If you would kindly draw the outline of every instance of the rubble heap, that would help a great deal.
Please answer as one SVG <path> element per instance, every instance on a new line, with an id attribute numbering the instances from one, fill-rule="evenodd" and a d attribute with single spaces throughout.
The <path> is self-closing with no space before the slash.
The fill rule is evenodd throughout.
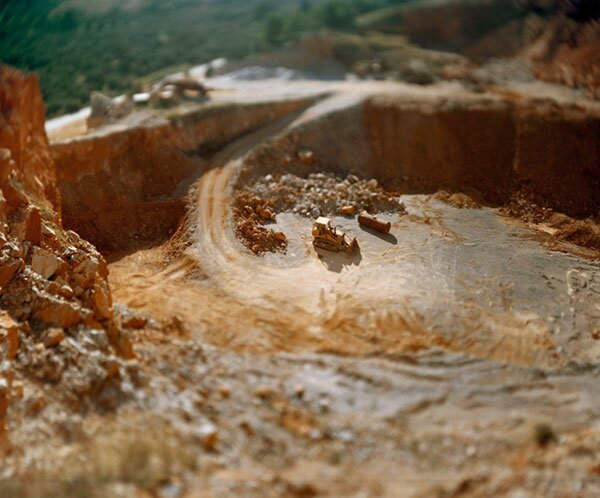
<path id="1" fill-rule="evenodd" d="M 241 241 L 255 254 L 262 254 L 268 251 L 277 251 L 284 252 L 287 247 L 287 240 L 284 234 L 265 227 L 264 224 L 270 222 L 275 221 L 275 214 L 272 200 L 258 197 L 250 192 L 245 190 L 240 190 L 235 193 L 233 208 L 234 210 L 234 216 L 237 221 L 236 228 L 236 232 Z"/>
<path id="2" fill-rule="evenodd" d="M 111 293 L 107 282 L 108 268 L 105 260 L 94 248 L 73 232 L 63 229 L 60 212 L 60 196 L 56 187 L 56 174 L 44 128 L 44 107 L 36 76 L 25 75 L 0 65 L 0 204 L 0 340 L 0 439 L 16 377 L 31 378 L 58 383 L 70 366 L 80 363 L 71 384 L 78 396 L 99 387 L 105 380 L 116 375 L 113 357 L 128 358 L 132 356 L 131 344 L 120 328 L 112 307 Z M 88 367 L 97 370 L 95 374 L 82 379 L 81 375 Z"/>
<path id="3" fill-rule="evenodd" d="M 312 173 L 304 177 L 286 172 L 286 174 L 269 174 L 245 182 L 234 192 L 233 212 L 236 223 L 236 235 L 250 250 L 259 255 L 269 251 L 279 251 L 284 252 L 287 247 L 287 240 L 285 234 L 268 228 L 264 225 L 276 221 L 276 213 L 291 212 L 307 217 L 332 216 L 337 215 L 352 216 L 363 210 L 373 213 L 380 212 L 405 212 L 405 207 L 397 195 L 381 188 L 375 179 L 366 180 L 350 173 L 344 177 L 331 173 Z"/>
<path id="4" fill-rule="evenodd" d="M 405 208 L 397 194 L 388 192 L 381 188 L 375 179 L 366 180 L 352 174 L 343 177 L 332 173 L 311 173 L 306 178 L 292 174 L 268 175 L 256 179 L 248 189 L 255 195 L 263 199 L 270 199 L 277 212 L 287 211 L 314 218 L 319 216 L 352 215 L 363 210 L 373 213 L 380 212 L 404 212 Z"/>
<path id="5" fill-rule="evenodd" d="M 529 225 L 537 225 L 543 227 L 543 231 L 551 236 L 553 241 L 561 241 L 573 243 L 581 247 L 591 249 L 595 251 L 600 250 L 600 216 L 577 219 L 538 204 L 533 200 L 533 195 L 525 189 L 514 193 L 508 201 L 499 210 L 503 215 L 520 220 Z M 597 260 L 597 254 L 592 252 L 592 258 Z"/>
<path id="6" fill-rule="evenodd" d="M 113 99 L 97 91 L 92 91 L 90 98 L 90 103 L 91 113 L 87 120 L 87 126 L 91 129 L 98 127 L 106 123 L 114 122 L 127 116 L 133 111 L 134 105 L 130 97 L 123 95 Z"/>

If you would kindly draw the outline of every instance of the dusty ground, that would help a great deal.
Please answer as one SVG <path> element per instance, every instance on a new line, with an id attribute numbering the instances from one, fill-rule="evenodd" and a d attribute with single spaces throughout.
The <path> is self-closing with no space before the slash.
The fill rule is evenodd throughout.
<path id="1" fill-rule="evenodd" d="M 116 306 L 125 306 L 146 318 L 145 325 L 129 332 L 137 357 L 120 363 L 121 383 L 73 410 L 68 399 L 56 399 L 12 431 L 13 445 L 30 449 L 12 454 L 4 477 L 19 476 L 0 491 L 0 496 L 281 497 L 463 497 L 586 497 L 600 494 L 599 358 L 600 350 L 600 271 L 598 247 L 556 237 L 546 219 L 526 217 L 510 209 L 511 197 L 499 188 L 505 176 L 480 180 L 472 171 L 495 174 L 495 163 L 513 172 L 512 156 L 501 151 L 512 148 L 515 131 L 491 130 L 498 143 L 480 146 L 480 128 L 500 121 L 513 129 L 510 106 L 501 94 L 474 96 L 452 84 L 427 89 L 384 83 L 378 85 L 301 83 L 295 88 L 274 84 L 263 86 L 261 96 L 254 84 L 228 89 L 215 98 L 246 104 L 261 101 L 279 110 L 251 124 L 257 109 L 246 110 L 244 132 L 187 149 L 184 160 L 167 148 L 184 142 L 177 136 L 151 146 L 165 151 L 156 164 L 143 154 L 152 141 L 137 136 L 120 144 L 137 159 L 127 163 L 119 154 L 119 177 L 148 189 L 137 194 L 134 217 L 131 204 L 114 202 L 109 222 L 129 226 L 146 205 L 185 203 L 187 210 L 175 226 L 165 217 L 148 231 L 165 231 L 159 238 L 112 251 L 109 281 Z M 235 191 L 284 172 L 359 175 L 366 183 L 374 176 L 398 203 L 380 206 L 393 228 L 387 237 L 359 227 L 354 217 L 335 217 L 334 222 L 359 239 L 360 251 L 351 256 L 313 250 L 310 237 L 311 217 L 282 207 L 269 227 L 287 234 L 287 250 L 256 256 L 238 238 L 231 204 Z M 124 190 L 107 180 L 104 155 L 94 155 L 94 134 L 71 146 L 87 169 L 79 175 L 57 172 L 67 210 L 89 199 L 109 206 Z M 214 114 L 192 123 L 197 134 L 215 135 Z M 317 161 L 307 168 L 294 153 L 307 147 L 315 151 Z M 437 176 L 426 168 L 447 157 L 459 159 Z M 555 201 L 583 210 L 595 201 L 591 191 L 589 204 L 565 197 Z M 287 108 L 280 103 L 301 94 L 308 100 Z M 117 128 L 96 133 L 108 138 L 123 137 Z M 591 216 L 579 221 L 596 231 L 598 222 Z M 594 119 L 595 105 L 577 102 Z M 465 181 L 464 191 L 440 193 Z M 459 144 L 466 137 L 479 145 L 474 149 Z M 402 130 L 398 135 L 385 135 L 386 125 Z M 530 103 L 526 92 L 510 98 Z M 369 139 L 374 151 L 371 157 L 362 142 Z M 381 115 L 373 102 L 393 111 Z M 165 178 L 157 172 L 180 171 Z"/>
<path id="2" fill-rule="evenodd" d="M 309 217 L 282 209 L 269 227 L 288 236 L 288 250 L 257 257 L 237 239 L 230 204 L 233 188 L 243 188 L 248 178 L 269 173 L 261 163 L 256 174 L 243 155 L 266 139 L 262 130 L 220 151 L 193 187 L 185 253 L 177 255 L 182 240 L 132 254 L 110 265 L 115 298 L 182 332 L 191 344 L 202 344 L 207 356 L 198 366 L 179 358 L 173 360 L 188 382 L 211 386 L 200 413 L 209 414 L 219 433 L 217 469 L 189 481 L 190 496 L 205 496 L 194 482 L 208 483 L 206 496 L 589 496 L 600 492 L 596 471 L 599 453 L 597 370 L 600 276 L 596 253 L 556 239 L 552 250 L 540 242 L 540 228 L 509 218 L 462 195 L 403 195 L 400 199 L 407 210 L 380 214 L 393 222 L 389 237 L 360 228 L 353 217 L 335 217 L 335 223 L 360 240 L 360 252 L 350 257 L 312 249 Z M 318 121 L 325 105 L 298 116 L 297 122 Z"/>

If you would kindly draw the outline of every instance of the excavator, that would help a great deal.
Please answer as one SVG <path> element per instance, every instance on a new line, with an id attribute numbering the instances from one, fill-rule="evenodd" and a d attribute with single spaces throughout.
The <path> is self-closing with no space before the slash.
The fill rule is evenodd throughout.
<path id="1" fill-rule="evenodd" d="M 313 246 L 335 252 L 346 252 L 351 253 L 358 248 L 358 243 L 355 237 L 350 241 L 348 236 L 345 233 L 337 231 L 336 227 L 333 227 L 330 219 L 325 217 L 318 217 L 315 221 L 312 229 L 313 241 Z"/>

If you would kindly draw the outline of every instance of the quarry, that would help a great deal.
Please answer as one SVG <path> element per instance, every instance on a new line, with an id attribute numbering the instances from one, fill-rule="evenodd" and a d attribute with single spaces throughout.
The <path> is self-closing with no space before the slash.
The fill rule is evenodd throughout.
<path id="1" fill-rule="evenodd" d="M 107 486 L 127 473 L 158 488 L 194 489 L 194 480 L 210 471 L 210 488 L 234 496 L 281 496 L 343 495 L 360 483 L 367 496 L 398 496 L 394 478 L 401 467 L 420 496 L 430 496 L 431 489 L 472 490 L 471 496 L 484 496 L 490 489 L 545 486 L 556 496 L 598 491 L 594 456 L 599 449 L 596 401 L 599 309 L 598 224 L 591 218 L 598 209 L 600 110 L 596 104 L 550 101 L 525 95 L 478 95 L 450 86 L 423 89 L 401 84 L 307 84 L 264 98 L 249 87 L 227 92 L 195 107 L 141 116 L 135 126 L 114 125 L 47 144 L 40 118 L 43 108 L 34 80 L 4 69 L 4 96 L 14 96 L 12 117 L 30 130 L 31 141 L 4 133 L 5 223 L 11 228 L 3 244 L 3 307 L 3 347 L 9 358 L 3 365 L 5 472 L 24 466 L 28 471 L 84 480 L 86 475 L 103 475 Z M 286 234 L 287 248 L 255 254 L 237 236 L 231 201 L 242 190 L 272 203 L 264 227 Z M 316 253 L 309 238 L 313 207 L 360 241 L 359 254 Z M 377 213 L 393 224 L 388 236 L 366 231 L 340 209 L 348 203 Z M 441 463 L 454 474 L 440 482 L 431 477 Z M 569 478 L 545 482 L 548 467 Z M 366 482 L 366 473 L 379 476 L 376 485 Z M 14 171 L 18 160 L 27 174 Z"/>
<path id="2" fill-rule="evenodd" d="M 0 497 L 137 497 L 144 498 L 263 497 L 591 497 L 600 495 L 600 102 L 570 88 L 540 81 L 486 85 L 484 89 L 451 78 L 428 85 L 386 80 L 242 79 L 215 77 L 179 85 L 196 93 L 164 105 L 122 107 L 98 97 L 111 119 L 82 114 L 48 124 L 37 77 L 0 65 Z M 323 216 L 358 245 L 335 253 L 313 244 L 313 226 Z M 357 221 L 363 210 L 392 228 L 377 231 Z"/>

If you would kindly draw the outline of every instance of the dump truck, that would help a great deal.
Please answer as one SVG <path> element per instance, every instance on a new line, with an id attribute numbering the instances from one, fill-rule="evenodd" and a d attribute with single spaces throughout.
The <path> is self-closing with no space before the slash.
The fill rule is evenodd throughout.
<path id="1" fill-rule="evenodd" d="M 335 226 L 334 228 L 330 219 L 325 217 L 320 217 L 315 220 L 312 231 L 313 239 L 313 246 L 335 252 L 345 252 L 352 253 L 358 246 L 357 238 L 350 239 L 346 234 L 337 230 Z"/>

